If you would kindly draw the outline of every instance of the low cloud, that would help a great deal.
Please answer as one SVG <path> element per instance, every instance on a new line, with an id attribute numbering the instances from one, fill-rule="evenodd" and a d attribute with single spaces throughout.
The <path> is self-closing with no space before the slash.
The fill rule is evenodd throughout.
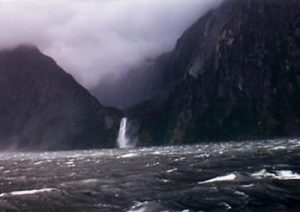
<path id="1" fill-rule="evenodd" d="M 108 0 L 62 1 L 45 1 L 31 0 L 27 1 L 0 1 L 0 48 L 8 48 L 25 43 L 37 45 L 43 52 L 53 57 L 66 71 L 70 73 L 82 84 L 89 89 L 97 85 L 103 76 L 112 75 L 119 76 L 123 71 L 149 57 L 150 58 L 163 52 L 171 50 L 175 46 L 176 40 L 185 29 L 209 9 L 218 4 L 222 0 Z"/>

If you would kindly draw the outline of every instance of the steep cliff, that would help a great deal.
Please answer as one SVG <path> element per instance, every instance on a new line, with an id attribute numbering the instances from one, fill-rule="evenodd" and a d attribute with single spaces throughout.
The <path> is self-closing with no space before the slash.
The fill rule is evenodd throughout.
<path id="1" fill-rule="evenodd" d="M 218 8 L 209 12 L 188 29 L 178 41 L 176 48 L 173 53 L 175 57 L 171 64 L 176 74 L 181 73 L 182 78 L 172 91 L 135 107 L 129 111 L 132 120 L 136 122 L 139 127 L 140 145 L 193 143 L 205 140 L 218 140 L 241 139 L 300 135 L 300 2 L 296 0 L 227 0 Z"/>
<path id="2" fill-rule="evenodd" d="M 42 54 L 37 48 L 29 46 L 22 46 L 11 50 L 4 50 L 0 52 L 0 149 L 13 149 L 38 150 L 45 149 L 49 150 L 64 149 L 76 149 L 89 148 L 114 147 L 120 120 L 120 115 L 119 111 L 101 106 L 96 99 L 92 96 L 69 75 L 65 72 L 55 63 L 53 59 Z"/>

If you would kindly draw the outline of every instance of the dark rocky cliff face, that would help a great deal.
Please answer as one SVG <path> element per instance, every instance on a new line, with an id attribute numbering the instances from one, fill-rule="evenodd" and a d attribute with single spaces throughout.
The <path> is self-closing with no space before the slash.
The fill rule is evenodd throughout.
<path id="1" fill-rule="evenodd" d="M 300 0 L 227 0 L 218 8 L 208 13 L 187 30 L 179 40 L 173 54 L 176 58 L 172 61 L 175 73 L 181 74 L 182 78 L 172 91 L 135 107 L 130 110 L 131 119 L 138 123 L 140 141 L 142 145 L 194 143 L 204 140 L 215 140 L 244 139 L 283 136 L 300 136 Z"/>
<path id="2" fill-rule="evenodd" d="M 0 149 L 14 149 L 37 150 L 45 149 L 49 150 L 64 149 L 76 149 L 89 148 L 112 147 L 115 145 L 115 141 L 118 131 L 120 119 L 120 115 L 117 110 L 104 107 L 69 75 L 65 72 L 50 58 L 44 55 L 36 47 L 22 46 L 12 50 L 5 50 L 0 52 Z"/>

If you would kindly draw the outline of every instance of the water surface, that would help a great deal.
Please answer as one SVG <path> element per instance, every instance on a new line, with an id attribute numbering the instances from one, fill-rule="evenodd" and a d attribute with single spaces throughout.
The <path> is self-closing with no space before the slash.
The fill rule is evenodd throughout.
<path id="1" fill-rule="evenodd" d="M 244 142 L 211 143 L 189 146 L 166 147 L 152 148 L 100 150 L 32 153 L 0 153 L 0 211 L 29 211 L 33 212 L 62 211 L 82 212 L 97 211 L 129 211 L 134 212 L 181 211 L 185 212 L 200 211 L 300 211 L 300 139 L 283 139 L 281 140 L 272 140 Z"/>

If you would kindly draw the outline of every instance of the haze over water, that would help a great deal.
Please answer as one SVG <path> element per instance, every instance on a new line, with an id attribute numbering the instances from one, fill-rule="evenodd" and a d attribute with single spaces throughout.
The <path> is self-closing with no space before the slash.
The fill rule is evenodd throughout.
<path id="1" fill-rule="evenodd" d="M 105 211 L 224 211 L 232 209 L 239 211 L 300 211 L 300 139 L 283 139 L 245 142 L 209 143 L 190 146 L 164 147 L 133 149 L 127 149 L 26 153 L 18 153 L 4 152 L 0 154 L 0 170 L 1 174 L 0 183 L 0 205 L 1 211 Z"/>

